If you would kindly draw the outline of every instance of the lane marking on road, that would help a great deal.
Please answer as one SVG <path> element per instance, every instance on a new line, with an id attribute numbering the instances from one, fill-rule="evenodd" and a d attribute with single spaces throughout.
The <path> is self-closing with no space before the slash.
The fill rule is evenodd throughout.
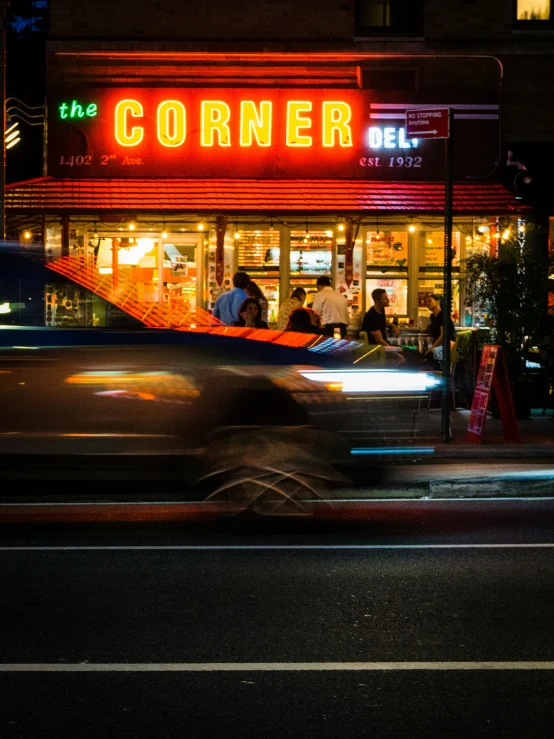
<path id="1" fill-rule="evenodd" d="M 246 551 L 269 550 L 301 551 L 306 550 L 389 550 L 393 549 L 410 550 L 451 549 L 504 549 L 521 548 L 525 549 L 540 548 L 554 548 L 554 543 L 465 543 L 455 544 L 344 544 L 314 545 L 310 544 L 302 545 L 161 545 L 103 545 L 81 546 L 14 546 L 0 547 L 0 552 L 51 551 L 55 552 L 82 551 Z"/>
<path id="2" fill-rule="evenodd" d="M 307 504 L 318 506 L 356 503 L 362 505 L 370 505 L 381 503 L 396 505 L 417 504 L 442 504 L 446 503 L 473 504 L 481 502 L 495 502 L 496 505 L 516 501 L 523 503 L 535 504 L 539 502 L 554 502 L 554 496 L 536 495 L 532 497 L 512 496 L 489 496 L 472 496 L 467 498 L 453 497 L 437 497 L 425 496 L 409 498 L 368 498 L 335 498 L 306 501 Z M 108 501 L 31 501 L 23 502 L 13 501 L 0 503 L 0 511 L 4 508 L 69 507 L 134 506 L 160 506 L 167 505 L 188 507 L 195 506 L 215 507 L 221 504 L 217 501 L 193 501 L 171 500 L 154 501 L 150 500 L 116 501 L 110 500 Z M 450 481 L 430 481 L 436 484 L 441 483 L 451 484 Z"/>
<path id="3" fill-rule="evenodd" d="M 0 672 L 176 672 L 249 672 L 253 671 L 276 672 L 305 671 L 470 671 L 497 670 L 507 671 L 522 670 L 554 670 L 554 661 L 488 662 L 471 662 L 345 662 L 281 663 L 117 663 L 38 663 L 0 664 Z"/>

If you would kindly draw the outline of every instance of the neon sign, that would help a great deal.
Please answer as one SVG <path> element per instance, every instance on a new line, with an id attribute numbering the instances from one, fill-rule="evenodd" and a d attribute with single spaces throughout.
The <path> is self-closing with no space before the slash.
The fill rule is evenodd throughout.
<path id="1" fill-rule="evenodd" d="M 395 149 L 399 148 L 403 149 L 418 148 L 418 138 L 406 139 L 406 132 L 405 128 L 400 128 L 386 127 L 382 128 L 373 126 L 368 129 L 368 146 L 373 149 L 379 149 L 384 148 Z"/>
<path id="2" fill-rule="evenodd" d="M 52 91 L 49 119 L 48 173 L 54 177 L 244 179 L 409 179 L 413 180 L 440 179 L 443 175 L 443 147 L 406 136 L 402 105 L 397 105 L 390 93 L 379 94 L 374 90 L 307 88 L 205 88 L 199 87 L 99 87 L 71 92 Z M 475 118 L 459 121 L 460 131 L 471 139 L 471 156 L 460 154 L 459 171 L 481 174 L 493 150 L 496 154 L 498 122 Z M 412 96 L 402 101 L 411 106 L 418 101 Z"/>
<path id="3" fill-rule="evenodd" d="M 238 145 L 242 147 L 260 146 L 267 147 L 272 146 L 273 102 L 267 101 L 240 100 Z M 201 100 L 197 113 L 201 147 L 232 147 L 233 137 L 231 132 L 232 114 L 230 104 L 221 100 Z M 352 109 L 346 101 L 322 101 L 319 113 L 321 117 L 321 143 L 323 147 L 353 147 L 353 140 L 351 127 Z M 177 100 L 164 100 L 157 106 L 156 135 L 159 143 L 167 147 L 179 147 L 185 143 L 187 136 L 187 111 L 184 104 Z M 114 115 L 114 127 L 115 139 L 120 145 L 128 147 L 138 146 L 144 139 L 144 127 L 138 124 L 146 115 L 143 104 L 135 99 L 123 99 L 116 103 Z M 288 100 L 286 108 L 286 146 L 305 148 L 313 147 L 313 102 L 305 100 Z"/>
<path id="4" fill-rule="evenodd" d="M 65 119 L 69 118 L 74 119 L 76 118 L 81 119 L 87 117 L 91 118 L 97 116 L 97 104 L 91 103 L 86 106 L 82 105 L 76 100 L 73 99 L 71 103 L 62 102 L 58 107 L 60 115 L 60 118 Z"/>

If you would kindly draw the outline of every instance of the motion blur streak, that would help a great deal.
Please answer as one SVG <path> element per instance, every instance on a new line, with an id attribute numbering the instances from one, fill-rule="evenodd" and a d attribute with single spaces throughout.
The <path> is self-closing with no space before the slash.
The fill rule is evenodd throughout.
<path id="1" fill-rule="evenodd" d="M 440 385 L 440 379 L 424 373 L 394 370 L 323 370 L 319 371 L 301 371 L 300 374 L 307 379 L 336 387 L 340 382 L 343 393 L 366 392 L 372 393 L 389 392 L 415 392 L 428 390 Z"/>
<path id="2" fill-rule="evenodd" d="M 376 455 L 399 454 L 435 454 L 435 447 L 377 447 L 375 448 L 355 448 L 351 449 L 351 455 Z"/>

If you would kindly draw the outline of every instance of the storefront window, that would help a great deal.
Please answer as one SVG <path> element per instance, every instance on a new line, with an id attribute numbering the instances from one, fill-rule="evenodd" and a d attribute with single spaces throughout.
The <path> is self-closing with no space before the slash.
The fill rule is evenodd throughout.
<path id="1" fill-rule="evenodd" d="M 302 287 L 307 291 L 307 306 L 310 306 L 316 293 L 316 281 L 318 277 L 323 275 L 332 276 L 332 251 L 334 234 L 333 225 L 326 229 L 318 229 L 290 230 L 290 282 L 291 288 Z"/>
<path id="2" fill-rule="evenodd" d="M 408 231 L 371 230 L 366 231 L 367 261 L 368 267 L 379 266 L 386 266 L 393 267 L 397 270 L 407 270 L 408 260 Z"/>
<path id="3" fill-rule="evenodd" d="M 436 269 L 442 269 L 444 265 L 444 229 L 430 230 L 426 230 L 423 225 L 418 235 L 419 245 L 419 266 L 421 271 L 432 271 Z M 452 264 L 454 268 L 459 267 L 461 246 L 461 232 L 455 229 L 452 231 Z"/>
<path id="4" fill-rule="evenodd" d="M 420 279 L 418 283 L 418 316 L 421 318 L 427 318 L 431 315 L 426 305 L 426 299 L 429 294 L 433 294 L 444 295 L 444 281 L 442 275 L 425 279 Z M 459 324 L 460 320 L 460 283 L 459 279 L 452 280 L 452 307 L 451 311 L 452 319 L 455 324 Z"/>
<path id="5" fill-rule="evenodd" d="M 551 19 L 551 0 L 517 0 L 517 21 L 547 21 Z"/>
<path id="6" fill-rule="evenodd" d="M 394 279 L 372 277 L 366 281 L 367 309 L 373 304 L 371 296 L 372 291 L 377 288 L 384 288 L 388 294 L 390 305 L 385 311 L 387 315 L 406 316 L 408 311 L 408 304 L 407 300 L 408 292 L 408 279 Z"/>
<path id="7" fill-rule="evenodd" d="M 239 270 L 246 271 L 261 290 L 267 303 L 267 316 L 264 310 L 264 318 L 272 327 L 276 322 L 279 308 L 280 292 L 279 272 L 280 256 L 280 234 L 278 230 L 272 229 L 266 229 L 244 230 L 237 228 L 234 233 L 237 252 Z"/>

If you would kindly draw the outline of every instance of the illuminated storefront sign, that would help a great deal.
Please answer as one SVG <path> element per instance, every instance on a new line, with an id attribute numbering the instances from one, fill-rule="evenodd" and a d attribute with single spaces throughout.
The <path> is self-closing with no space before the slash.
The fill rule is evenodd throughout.
<path id="1" fill-rule="evenodd" d="M 51 94 L 49 129 L 48 173 L 54 176 L 73 177 L 95 177 L 300 178 L 441 179 L 443 172 L 443 148 L 440 143 L 407 138 L 404 124 L 405 111 L 379 116 L 372 113 L 377 94 L 368 90 L 335 90 L 158 88 L 144 89 L 99 88 L 72 94 Z M 460 121 L 459 130 L 471 128 L 471 147 L 458 156 L 458 166 L 463 167 L 465 176 L 480 176 L 489 171 L 496 155 L 498 121 L 484 118 Z"/>

